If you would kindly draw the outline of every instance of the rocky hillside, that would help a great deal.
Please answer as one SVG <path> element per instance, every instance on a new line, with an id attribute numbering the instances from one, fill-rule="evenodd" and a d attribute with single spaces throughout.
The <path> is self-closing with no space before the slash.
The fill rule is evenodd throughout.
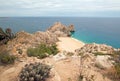
<path id="1" fill-rule="evenodd" d="M 0 81 L 19 81 L 19 77 L 18 77 L 22 68 L 27 64 L 29 64 L 39 62 L 44 63 L 50 66 L 51 66 L 50 77 L 45 80 L 48 81 L 119 81 L 120 79 L 120 73 L 119 66 L 117 70 L 115 69 L 114 68 L 115 64 L 117 64 L 115 58 L 116 60 L 119 55 L 120 57 L 120 49 L 116 49 L 110 46 L 103 44 L 94 44 L 96 43 L 90 44 L 86 44 L 82 47 L 78 49 L 75 50 L 75 52 L 66 52 L 68 51 L 60 52 L 55 55 L 51 55 L 46 58 L 42 59 L 38 59 L 37 57 L 28 57 L 26 52 L 29 47 L 30 47 L 34 48 L 40 44 L 45 43 L 43 44 L 49 45 L 54 44 L 58 42 L 58 37 L 63 37 L 70 36 L 72 31 L 73 33 L 74 31 L 74 26 L 72 25 L 68 26 L 68 27 L 58 22 L 57 22 L 46 31 L 44 32 L 39 31 L 32 34 L 22 31 L 17 33 L 15 38 L 14 39 L 9 41 L 6 45 L 0 46 L 0 51 L 2 50 L 6 50 L 10 52 L 10 54 L 11 54 L 17 57 L 17 58 L 14 64 L 12 65 L 0 66 Z M 117 74 L 117 76 L 114 72 L 114 70 Z M 32 79 L 31 81 L 36 81 Z M 117 60 L 118 64 L 120 63 Z M 120 61 L 119 57 L 118 60 Z M 23 74 L 24 76 L 24 71 Z"/>
<path id="2" fill-rule="evenodd" d="M 10 54 L 13 54 L 19 56 L 26 56 L 26 50 L 30 47 L 35 47 L 42 43 L 43 45 L 43 43 L 46 44 L 53 44 L 57 42 L 58 40 L 57 36 L 48 31 L 44 32 L 39 31 L 34 33 L 35 34 L 26 33 L 28 32 L 20 31 L 22 32 L 18 32 L 16 35 L 16 38 L 12 39 L 14 40 L 9 41 L 7 45 L 6 45 L 8 50 L 12 53 Z M 19 54 L 19 51 L 23 52 L 21 53 L 23 54 Z"/>
<path id="3" fill-rule="evenodd" d="M 70 36 L 70 33 L 74 31 L 74 27 L 75 26 L 71 25 L 67 27 L 59 22 L 56 23 L 52 26 L 46 31 L 45 32 L 39 31 L 36 32 L 32 34 L 28 33 L 24 31 L 23 31 L 16 33 L 16 38 L 12 39 L 14 40 L 9 41 L 7 45 L 7 49 L 11 52 L 11 54 L 17 55 L 18 56 L 26 56 L 25 53 L 26 53 L 26 49 L 30 47 L 34 47 L 42 43 L 49 44 L 54 44 L 58 41 L 58 37 L 61 36 Z M 19 55 L 19 51 L 22 51 L 22 55 L 21 54 Z"/>
<path id="4" fill-rule="evenodd" d="M 93 76 L 94 74 L 94 79 L 91 80 L 89 81 L 118 81 L 120 80 L 120 78 L 115 78 L 117 77 L 116 76 L 118 77 L 120 74 L 119 75 L 119 71 L 120 70 L 116 69 L 116 65 L 119 69 L 120 68 L 120 64 L 119 66 L 120 60 L 120 53 L 119 49 L 116 49 L 111 46 L 110 46 L 103 44 L 98 44 L 95 43 L 91 44 L 86 44 L 82 47 L 80 49 L 76 49 L 75 51 L 76 55 L 80 55 L 80 64 L 83 66 L 80 66 L 82 71 L 84 72 L 80 72 L 82 76 L 83 76 L 85 80 L 83 81 L 88 81 L 90 80 L 87 80 L 88 78 L 88 76 Z M 95 77 L 100 77 L 97 79 L 95 79 Z M 115 73 L 118 72 L 117 74 Z M 105 78 L 106 76 L 106 80 Z M 90 77 L 89 78 L 90 79 Z"/>

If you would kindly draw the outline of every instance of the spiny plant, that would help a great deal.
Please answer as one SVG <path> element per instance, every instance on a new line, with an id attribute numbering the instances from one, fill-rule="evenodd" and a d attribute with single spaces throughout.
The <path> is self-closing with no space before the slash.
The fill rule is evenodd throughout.
<path id="1" fill-rule="evenodd" d="M 45 81 L 45 79 L 49 77 L 49 75 L 51 67 L 48 65 L 41 63 L 29 63 L 31 64 L 26 64 L 24 68 L 22 70 L 19 75 L 19 81 Z"/>

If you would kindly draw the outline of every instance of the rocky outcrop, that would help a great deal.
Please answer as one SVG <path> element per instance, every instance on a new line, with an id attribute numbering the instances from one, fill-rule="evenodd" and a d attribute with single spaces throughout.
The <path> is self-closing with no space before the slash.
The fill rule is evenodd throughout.
<path id="1" fill-rule="evenodd" d="M 47 30 L 53 33 L 59 37 L 64 37 L 71 36 L 71 32 L 72 32 L 76 31 L 74 29 L 74 25 L 72 25 L 68 26 L 68 27 L 64 25 L 59 22 L 57 22 Z"/>
<path id="2" fill-rule="evenodd" d="M 42 43 L 49 44 L 49 45 L 52 44 L 56 43 L 58 40 L 57 36 L 52 33 L 48 31 L 44 32 L 39 31 L 34 33 L 35 34 L 31 34 L 24 31 L 20 31 L 22 32 L 18 32 L 16 35 L 16 38 L 8 42 L 7 47 L 8 51 L 9 49 L 12 55 L 13 54 L 19 56 L 26 56 L 26 52 L 29 47 L 35 47 Z"/>
<path id="3" fill-rule="evenodd" d="M 48 31 L 44 32 L 38 31 L 39 32 L 35 32 L 34 35 L 35 39 L 33 39 L 37 42 L 39 42 L 49 44 L 53 44 L 57 42 L 58 40 L 57 36 L 52 33 Z"/>
<path id="4" fill-rule="evenodd" d="M 111 54 L 116 50 L 111 46 L 110 46 L 103 44 L 98 44 L 95 43 L 91 44 L 86 44 L 81 48 L 76 50 L 77 53 L 94 53 L 101 52 L 105 54 Z"/>
<path id="5" fill-rule="evenodd" d="M 70 25 L 69 24 L 68 29 L 70 32 L 74 32 L 75 30 L 74 29 L 74 25 Z"/>
<path id="6" fill-rule="evenodd" d="M 26 52 L 27 48 L 32 47 L 30 46 L 35 46 L 34 41 L 33 43 L 34 37 L 33 35 L 28 33 L 24 31 L 22 31 L 17 33 L 16 34 L 16 38 L 15 38 L 12 40 L 8 42 L 7 46 L 7 50 L 9 50 L 11 54 L 18 56 L 22 57 L 20 56 L 26 56 Z M 18 53 L 21 52 L 20 54 Z"/>
<path id="7" fill-rule="evenodd" d="M 16 32 L 16 37 L 13 41 L 17 44 L 17 43 L 26 44 L 31 44 L 33 42 L 34 38 L 35 37 L 31 34 L 24 31 L 22 31 L 17 33 Z"/>

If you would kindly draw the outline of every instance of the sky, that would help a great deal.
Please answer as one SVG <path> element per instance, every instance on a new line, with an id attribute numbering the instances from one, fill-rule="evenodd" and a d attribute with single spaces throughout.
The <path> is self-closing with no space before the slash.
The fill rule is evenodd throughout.
<path id="1" fill-rule="evenodd" d="M 72 17 L 72 16 L 89 17 L 120 17 L 120 0 L 0 0 L 0 17 L 6 17 L 13 16 L 11 17 L 18 16 L 68 16 Z"/>

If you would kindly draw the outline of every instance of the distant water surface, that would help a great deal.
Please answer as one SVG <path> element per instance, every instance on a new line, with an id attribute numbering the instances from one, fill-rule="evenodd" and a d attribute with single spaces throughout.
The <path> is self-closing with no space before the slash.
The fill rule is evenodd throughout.
<path id="1" fill-rule="evenodd" d="M 75 25 L 75 29 L 76 31 L 72 36 L 72 37 L 82 41 L 86 43 L 93 43 L 93 42 L 102 44 L 104 43 L 112 46 L 116 48 L 120 48 L 120 18 L 97 18 L 93 17 L 95 18 L 89 17 L 90 18 L 86 17 L 1 17 L 0 20 L 0 27 L 5 28 L 3 29 L 10 27 L 14 32 L 23 31 L 21 30 L 28 31 L 26 32 L 32 33 L 36 31 L 44 31 L 49 27 L 55 22 L 59 22 L 59 21 L 64 24 L 66 25 L 73 24 Z"/>

